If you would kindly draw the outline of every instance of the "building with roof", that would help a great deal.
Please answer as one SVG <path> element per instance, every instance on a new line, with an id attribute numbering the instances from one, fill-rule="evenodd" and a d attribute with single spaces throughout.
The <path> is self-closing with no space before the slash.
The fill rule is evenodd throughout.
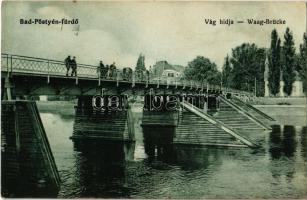
<path id="1" fill-rule="evenodd" d="M 152 68 L 151 70 L 154 78 L 154 80 L 160 80 L 169 84 L 172 84 L 181 79 L 183 74 L 184 68 L 183 66 L 179 65 L 174 65 L 170 64 L 166 61 L 158 61 Z"/>

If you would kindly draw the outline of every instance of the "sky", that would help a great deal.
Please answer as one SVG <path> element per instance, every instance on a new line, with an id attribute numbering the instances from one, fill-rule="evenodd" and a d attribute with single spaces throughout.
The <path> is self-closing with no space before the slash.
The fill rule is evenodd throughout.
<path id="1" fill-rule="evenodd" d="M 116 63 L 117 67 L 135 67 L 137 59 L 140 53 L 144 53 L 146 68 L 158 61 L 165 60 L 172 64 L 176 64 L 185 66 L 198 55 L 206 57 L 217 64 L 218 68 L 221 69 L 226 55 L 231 55 L 231 49 L 245 42 L 254 43 L 260 47 L 269 47 L 271 31 L 276 28 L 282 40 L 286 27 L 289 27 L 293 34 L 297 51 L 306 30 L 306 3 L 302 2 L 165 2 L 152 1 L 148 2 L 100 2 L 96 1 L 86 2 L 63 2 L 59 1 L 47 2 L 31 1 L 33 2 L 2 2 L 1 44 L 3 53 L 22 55 L 60 60 L 64 60 L 67 55 L 76 56 L 78 63 L 97 65 L 101 59 L 106 64 Z M 266 18 L 287 20 L 285 25 L 263 25 L 235 24 L 230 26 L 218 24 L 214 26 L 206 24 L 204 19 L 231 19 L 235 20 L 260 19 L 268 19 Z M 76 35 L 76 25 L 58 25 L 20 24 L 20 19 L 78 19 L 79 31 Z"/>

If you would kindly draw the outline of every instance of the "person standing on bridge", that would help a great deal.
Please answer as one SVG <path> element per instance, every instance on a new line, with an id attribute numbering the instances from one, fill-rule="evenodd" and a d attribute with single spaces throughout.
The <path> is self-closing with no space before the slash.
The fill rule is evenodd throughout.
<path id="1" fill-rule="evenodd" d="M 67 69 L 66 76 L 68 76 L 69 70 L 71 66 L 71 59 L 69 55 L 64 61 L 66 68 Z"/>
<path id="2" fill-rule="evenodd" d="M 105 67 L 104 66 L 103 62 L 101 61 L 100 60 L 99 66 L 97 68 L 97 72 L 98 78 L 103 76 L 103 72 Z"/>
<path id="3" fill-rule="evenodd" d="M 110 77 L 114 79 L 116 78 L 116 69 L 115 62 L 113 62 L 110 66 L 110 73 L 111 73 Z"/>
<path id="4" fill-rule="evenodd" d="M 76 58 L 75 55 L 71 61 L 71 65 L 72 71 L 71 76 L 77 76 L 77 67 Z"/>

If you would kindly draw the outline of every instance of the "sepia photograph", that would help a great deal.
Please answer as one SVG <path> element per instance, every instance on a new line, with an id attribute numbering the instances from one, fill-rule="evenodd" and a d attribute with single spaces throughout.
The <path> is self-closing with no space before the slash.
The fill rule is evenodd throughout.
<path id="1" fill-rule="evenodd" d="M 105 1 L 62 0 L 58 1 L 17 1 L 1 0 L 1 198 L 96 199 L 307 199 L 307 1 Z"/>

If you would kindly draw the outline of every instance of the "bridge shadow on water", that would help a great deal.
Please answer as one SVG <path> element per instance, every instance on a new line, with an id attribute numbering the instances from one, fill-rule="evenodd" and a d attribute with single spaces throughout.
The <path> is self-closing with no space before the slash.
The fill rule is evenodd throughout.
<path id="1" fill-rule="evenodd" d="M 76 140 L 73 142 L 74 146 L 74 151 L 77 152 L 75 156 L 76 160 L 75 167 L 76 165 L 75 179 L 78 189 L 76 196 L 81 197 L 114 197 L 112 198 L 121 197 L 129 197 L 129 190 L 127 189 L 126 170 L 127 160 L 133 160 L 133 156 L 135 145 L 134 143 L 126 143 L 115 141 L 89 140 L 82 140 Z"/>

